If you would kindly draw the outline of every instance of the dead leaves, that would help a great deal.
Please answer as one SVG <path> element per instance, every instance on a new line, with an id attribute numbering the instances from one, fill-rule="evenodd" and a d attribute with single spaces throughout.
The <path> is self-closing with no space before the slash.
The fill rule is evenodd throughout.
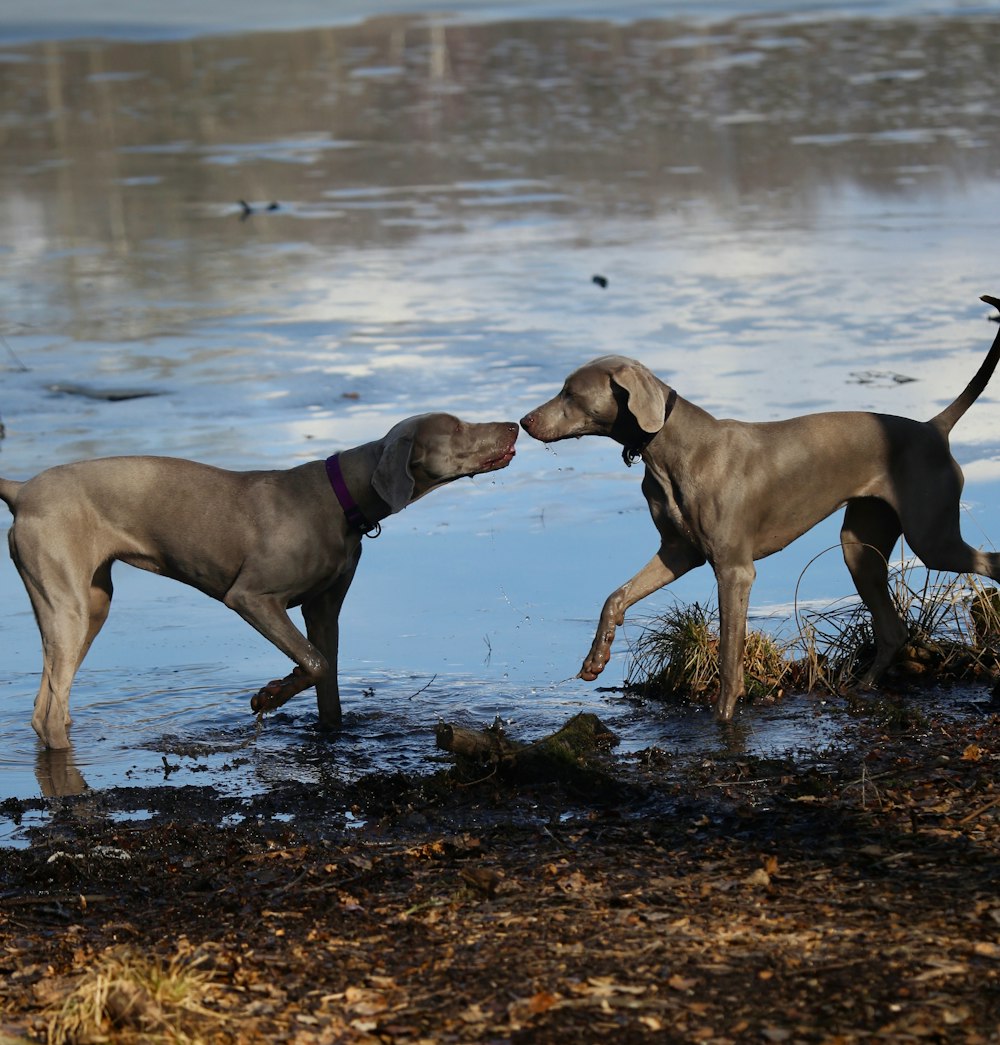
<path id="1" fill-rule="evenodd" d="M 199 1000 L 225 1018 L 212 1023 L 206 1045 L 272 1040 L 308 1045 L 434 1042 L 673 1040 L 728 1045 L 751 1041 L 846 1045 L 945 1040 L 984 1045 L 997 1035 L 992 1001 L 1000 992 L 1000 907 L 996 887 L 1000 853 L 1000 793 L 996 780 L 1000 720 L 930 725 L 917 737 L 879 735 L 812 777 L 745 759 L 697 770 L 677 796 L 665 786 L 658 804 L 541 821 L 533 795 L 516 821 L 484 812 L 484 796 L 470 797 L 462 818 L 453 808 L 412 825 L 303 840 L 287 825 L 274 843 L 254 832 L 148 824 L 130 834 L 91 825 L 76 849 L 105 844 L 131 852 L 127 877 L 111 861 L 46 861 L 51 851 L 10 853 L 0 881 L 0 1022 L 19 1020 L 41 1038 L 45 1023 L 30 1021 L 97 965 L 116 937 L 155 957 L 182 931 L 210 977 Z M 157 1009 L 129 1003 L 148 1028 L 169 1015 L 166 1000 Z M 119 992 L 105 1011 L 121 1020 L 130 998 Z"/>
<path id="2" fill-rule="evenodd" d="M 983 751 L 979 744 L 974 743 L 967 746 L 964 750 L 961 757 L 963 761 L 979 762 L 983 757 Z"/>
<path id="3" fill-rule="evenodd" d="M 605 1015 L 613 1014 L 617 1010 L 627 1010 L 644 1009 L 643 997 L 656 992 L 656 986 L 623 983 L 611 976 L 593 976 L 581 981 L 568 982 L 563 993 L 555 993 L 543 990 L 530 997 L 517 999 L 508 1007 L 507 1014 L 511 1031 L 520 1031 L 531 1025 L 535 1018 L 562 1009 L 584 1010 L 592 1008 Z"/>

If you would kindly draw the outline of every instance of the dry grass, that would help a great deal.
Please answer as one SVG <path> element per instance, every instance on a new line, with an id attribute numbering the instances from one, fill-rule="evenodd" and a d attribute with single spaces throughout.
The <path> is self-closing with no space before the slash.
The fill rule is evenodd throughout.
<path id="1" fill-rule="evenodd" d="M 626 687 L 645 696 L 660 698 L 677 697 L 698 702 L 711 702 L 719 689 L 719 626 L 717 610 L 696 603 L 692 606 L 677 606 L 645 622 L 638 639 L 630 645 L 630 661 L 625 680 Z M 796 663 L 788 655 L 788 647 L 764 632 L 748 628 L 745 657 L 745 680 L 750 700 L 778 699 L 797 671 Z"/>
<path id="2" fill-rule="evenodd" d="M 202 1032 L 221 1017 L 205 1004 L 211 994 L 211 973 L 199 968 L 200 958 L 179 954 L 167 962 L 138 955 L 126 950 L 117 950 L 103 956 L 99 962 L 80 977 L 73 987 L 48 1009 L 47 1042 L 51 1045 L 79 1045 L 110 1041 L 160 1042 L 193 1045 L 204 1040 Z"/>
<path id="3" fill-rule="evenodd" d="M 1000 670 L 997 649 L 1000 638 L 1000 590 L 975 576 L 932 573 L 916 562 L 902 562 L 890 571 L 890 590 L 910 635 L 892 670 L 913 679 L 923 676 L 930 681 L 953 682 L 997 675 Z M 853 685 L 871 661 L 875 647 L 870 615 L 857 597 L 823 609 L 796 614 L 797 636 L 788 642 L 749 628 L 745 662 L 745 682 L 750 700 L 779 699 L 786 689 L 843 691 Z M 631 644 L 625 686 L 646 697 L 711 702 L 719 690 L 719 627 L 717 610 L 696 605 L 678 606 L 642 623 L 641 633 Z"/>
<path id="4" fill-rule="evenodd" d="M 1000 589 L 984 583 L 977 575 L 936 574 L 913 562 L 904 562 L 890 570 L 890 591 L 909 632 L 907 644 L 897 657 L 893 670 L 912 678 L 923 676 L 936 681 L 955 682 L 993 675 L 998 672 L 997 644 L 1000 639 Z M 874 637 L 868 612 L 858 599 L 799 615 L 799 644 L 809 688 L 823 687 L 835 692 L 847 687 L 861 675 L 874 656 Z"/>

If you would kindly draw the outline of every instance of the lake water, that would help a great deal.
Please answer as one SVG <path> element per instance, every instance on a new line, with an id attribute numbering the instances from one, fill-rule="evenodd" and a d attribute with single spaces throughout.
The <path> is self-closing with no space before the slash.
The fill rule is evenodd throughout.
<path id="1" fill-rule="evenodd" d="M 1000 294 L 999 4 L 622 4 L 608 21 L 594 3 L 436 3 L 429 18 L 418 3 L 342 4 L 335 23 L 319 4 L 200 6 L 103 3 L 83 21 L 73 4 L 0 4 L 0 332 L 0 474 L 21 479 L 62 461 L 120 453 L 167 453 L 234 468 L 290 466 L 377 437 L 403 416 L 443 408 L 473 420 L 516 419 L 556 391 L 569 369 L 609 351 L 640 357 L 683 395 L 719 415 L 761 421 L 819 409 L 866 408 L 927 418 L 957 394 L 978 366 L 996 330 L 978 294 Z M 508 470 L 452 485 L 393 517 L 367 549 L 341 619 L 345 736 L 330 744 L 314 736 L 315 701 L 304 693 L 256 732 L 248 696 L 288 664 L 231 612 L 191 590 L 119 565 L 113 614 L 77 677 L 71 753 L 53 758 L 41 750 L 28 723 L 40 672 L 39 642 L 27 598 L 6 553 L 0 563 L 0 799 L 161 780 L 214 783 L 242 794 L 284 779 L 430 766 L 438 718 L 485 725 L 498 715 L 524 736 L 552 728 L 576 710 L 596 710 L 631 746 L 701 751 L 719 742 L 706 714 L 640 707 L 574 679 L 604 597 L 651 557 L 657 542 L 638 483 L 610 441 L 586 440 L 545 448 L 523 436 Z M 796 584 L 801 602 L 819 603 L 851 593 L 833 518 L 760 567 L 751 602 L 755 617 L 788 617 Z M 951 443 L 967 474 L 965 531 L 971 543 L 990 546 L 1000 533 L 1000 386 L 994 384 L 956 428 Z M 826 742 L 836 728 L 823 715 L 749 712 L 747 749 L 762 751 Z M 705 567 L 635 609 L 601 685 L 621 683 L 639 621 L 674 602 L 711 601 L 714 579 Z"/>

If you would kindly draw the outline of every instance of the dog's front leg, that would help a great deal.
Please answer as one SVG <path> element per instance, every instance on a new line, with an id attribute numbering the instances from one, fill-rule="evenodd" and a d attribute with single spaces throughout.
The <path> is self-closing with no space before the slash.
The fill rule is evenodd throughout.
<path id="1" fill-rule="evenodd" d="M 258 714 L 275 710 L 283 705 L 300 692 L 318 683 L 316 679 L 307 668 L 297 665 L 290 674 L 281 679 L 272 680 L 260 689 L 251 699 L 251 709 Z"/>
<path id="2" fill-rule="evenodd" d="M 704 557 L 689 543 L 662 545 L 660 550 L 643 569 L 608 597 L 603 607 L 593 643 L 577 677 L 587 681 L 594 681 L 607 665 L 617 627 L 622 625 L 626 611 L 635 604 L 688 571 L 704 562 Z"/>
<path id="3" fill-rule="evenodd" d="M 715 565 L 719 596 L 720 624 L 720 666 L 721 686 L 716 711 L 716 718 L 723 723 L 732 720 L 738 700 L 745 695 L 744 656 L 750 591 L 755 577 L 755 570 L 752 561 L 745 564 L 721 566 Z"/>
<path id="4" fill-rule="evenodd" d="M 323 729 L 340 730 L 342 718 L 338 679 L 339 618 L 346 593 L 352 581 L 360 554 L 360 546 L 348 571 L 328 590 L 303 604 L 302 609 L 308 637 L 327 661 L 328 669 L 325 677 L 319 680 L 316 685 L 319 722 Z"/>
<path id="5" fill-rule="evenodd" d="M 248 593 L 239 589 L 231 589 L 223 601 L 297 664 L 292 673 L 282 679 L 272 681 L 262 688 L 251 700 L 251 709 L 256 712 L 271 711 L 281 706 L 298 693 L 320 682 L 328 673 L 327 661 L 317 648 L 305 638 L 288 617 L 285 605 L 275 597 Z"/>

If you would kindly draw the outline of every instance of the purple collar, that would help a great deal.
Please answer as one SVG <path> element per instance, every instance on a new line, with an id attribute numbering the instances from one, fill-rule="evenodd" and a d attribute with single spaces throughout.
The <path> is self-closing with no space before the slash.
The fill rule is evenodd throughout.
<path id="1" fill-rule="evenodd" d="M 334 492 L 343 510 L 349 525 L 364 535 L 371 537 L 377 537 L 381 531 L 380 522 L 370 523 L 350 493 L 343 476 L 338 454 L 334 454 L 326 460 L 325 464 L 328 477 Z"/>

